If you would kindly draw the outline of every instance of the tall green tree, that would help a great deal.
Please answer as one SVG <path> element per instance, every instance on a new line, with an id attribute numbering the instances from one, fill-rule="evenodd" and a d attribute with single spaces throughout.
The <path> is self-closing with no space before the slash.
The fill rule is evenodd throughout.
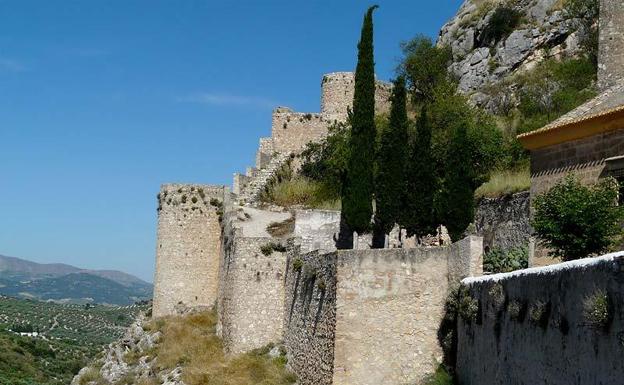
<path id="1" fill-rule="evenodd" d="M 443 181 L 436 200 L 436 210 L 441 224 L 445 225 L 453 242 L 458 241 L 474 217 L 474 193 L 475 189 L 474 178 L 475 172 L 466 125 L 459 125 L 454 132 L 450 144 L 450 154 L 444 167 L 446 176 Z"/>
<path id="2" fill-rule="evenodd" d="M 416 135 L 410 146 L 410 151 L 405 173 L 406 177 L 405 189 L 402 201 L 404 207 L 401 217 L 401 226 L 406 229 L 408 236 L 414 236 L 421 237 L 435 232 L 437 225 L 434 214 L 434 197 L 436 193 L 437 185 L 436 169 L 432 151 L 432 138 L 431 127 L 426 106 L 423 106 L 416 124 Z"/>
<path id="3" fill-rule="evenodd" d="M 379 6 L 372 6 L 367 11 L 364 17 L 360 40 L 358 44 L 358 61 L 355 74 L 355 85 L 353 105 L 353 112 L 350 120 L 351 124 L 350 147 L 347 169 L 342 192 L 342 223 L 358 233 L 363 233 L 369 230 L 372 213 L 372 199 L 374 187 L 373 168 L 376 132 L 374 116 L 375 104 L 375 84 L 373 42 L 373 11 Z M 341 231 L 342 235 L 346 231 Z"/>
<path id="4" fill-rule="evenodd" d="M 388 126 L 381 134 L 377 158 L 377 173 L 375 181 L 375 215 L 373 241 L 373 248 L 383 248 L 385 244 L 385 235 L 390 232 L 395 223 L 399 222 L 402 209 L 402 200 L 405 189 L 404 174 L 406 160 L 408 136 L 407 96 L 404 76 L 400 76 L 395 80 L 391 98 L 391 108 Z"/>

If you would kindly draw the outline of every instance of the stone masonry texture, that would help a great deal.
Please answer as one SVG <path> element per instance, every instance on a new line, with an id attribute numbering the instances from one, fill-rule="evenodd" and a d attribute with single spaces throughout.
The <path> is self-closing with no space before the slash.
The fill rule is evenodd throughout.
<path id="1" fill-rule="evenodd" d="M 563 179 L 569 174 L 575 175 L 582 183 L 589 184 L 596 183 L 600 177 L 605 176 L 605 159 L 624 154 L 624 129 L 617 130 L 608 132 L 531 151 L 531 186 L 530 191 L 531 201 L 537 196 L 547 191 Z M 530 258 L 531 267 L 552 264 L 558 261 L 547 255 L 547 251 L 543 246 L 536 244 L 534 254 Z"/>
<path id="2" fill-rule="evenodd" d="M 623 79 L 624 71 L 623 63 L 624 63 L 624 31 L 624 1 L 620 0 L 600 0 L 599 37 L 599 45 L 598 86 L 600 90 L 604 90 L 616 84 L 618 81 Z"/>
<path id="3" fill-rule="evenodd" d="M 214 304 L 217 294 L 221 236 L 218 207 L 214 205 L 217 201 L 222 202 L 224 198 L 224 186 L 180 184 L 165 184 L 161 188 L 158 198 L 159 202 L 156 266 L 154 284 L 153 312 L 154 318 L 174 314 L 176 305 L 181 304 L 191 307 L 210 307 Z"/>
<path id="4" fill-rule="evenodd" d="M 282 252 L 273 251 L 269 256 L 262 253 L 261 247 L 275 241 L 269 237 L 236 237 L 228 248 L 223 258 L 221 269 L 221 277 L 222 283 L 219 295 L 219 315 L 220 333 L 222 337 L 225 351 L 234 354 L 249 351 L 281 340 L 282 332 L 284 304 L 284 287 L 283 283 L 286 258 Z"/>
<path id="5" fill-rule="evenodd" d="M 560 385 L 614 385 L 623 383 L 624 361 L 624 257 L 618 257 L 578 261 L 507 274 L 495 275 L 464 284 L 473 300 L 477 301 L 479 309 L 474 319 L 460 317 L 458 328 L 457 372 L 459 383 L 463 385 L 533 385 L 537 384 Z M 599 298 L 603 298 L 602 306 Z"/>
<path id="6" fill-rule="evenodd" d="M 530 196 L 528 191 L 496 198 L 483 198 L 477 203 L 474 222 L 476 229 L 476 234 L 483 237 L 484 241 L 484 251 L 487 252 L 495 249 L 506 250 L 523 247 L 527 249 L 532 231 L 529 218 L 530 210 Z"/>
<path id="7" fill-rule="evenodd" d="M 284 342 L 289 352 L 289 365 L 299 377 L 300 384 L 393 384 L 416 383 L 433 372 L 442 355 L 437 332 L 444 313 L 444 305 L 449 285 L 467 276 L 480 275 L 482 271 L 482 238 L 469 237 L 451 246 L 410 249 L 354 250 L 320 254 L 316 252 L 300 255 L 290 255 L 286 268 L 286 293 L 284 321 Z"/>

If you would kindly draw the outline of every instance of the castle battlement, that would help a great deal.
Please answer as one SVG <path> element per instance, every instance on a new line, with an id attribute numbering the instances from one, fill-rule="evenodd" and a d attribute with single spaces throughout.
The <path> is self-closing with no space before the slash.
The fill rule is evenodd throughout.
<path id="1" fill-rule="evenodd" d="M 158 232 L 153 317 L 172 315 L 183 309 L 217 307 L 218 315 L 217 333 L 222 337 L 225 352 L 235 354 L 283 341 L 289 350 L 291 368 L 299 375 L 301 385 L 330 383 L 365 384 L 414 381 L 435 369 L 435 360 L 441 351 L 435 332 L 443 314 L 446 285 L 434 293 L 429 292 L 432 285 L 453 283 L 466 276 L 480 273 L 482 241 L 472 238 L 454 245 L 429 248 L 335 251 L 335 238 L 338 231 L 340 215 L 339 211 L 262 209 L 255 207 L 267 185 L 274 182 L 285 169 L 295 168 L 296 155 L 309 143 L 324 140 L 331 125 L 345 120 L 353 98 L 354 73 L 339 72 L 325 75 L 322 82 L 321 113 L 296 112 L 286 107 L 276 107 L 272 113 L 272 137 L 260 138 L 255 167 L 249 167 L 245 175 L 235 174 L 233 194 L 224 186 L 176 183 L 163 185 L 158 196 Z M 384 113 L 389 107 L 390 84 L 377 82 L 377 113 Z M 383 356 L 391 351 L 405 358 L 399 369 L 384 365 Z M 369 234 L 358 237 L 358 249 L 370 248 Z M 409 315 L 427 311 L 428 319 L 411 320 Z M 415 359 L 411 351 L 419 343 L 422 353 Z M 360 339 L 356 336 L 373 334 L 376 338 Z M 414 328 L 423 326 L 419 334 L 412 334 Z M 377 376 L 370 376 L 371 369 L 377 371 Z"/>

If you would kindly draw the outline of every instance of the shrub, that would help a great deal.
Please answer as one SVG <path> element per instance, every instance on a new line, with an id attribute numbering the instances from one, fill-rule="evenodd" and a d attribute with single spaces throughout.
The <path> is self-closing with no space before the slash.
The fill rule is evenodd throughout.
<path id="1" fill-rule="evenodd" d="M 550 254 L 555 257 L 560 257 L 564 260 L 571 260 L 588 257 L 606 251 L 617 236 L 622 234 L 620 223 L 623 218 L 623 210 L 617 205 L 618 189 L 618 184 L 613 178 L 607 178 L 592 186 L 584 186 L 574 177 L 570 175 L 545 193 L 536 197 L 534 202 L 535 214 L 532 225 L 542 242 L 551 249 Z"/>
<path id="2" fill-rule="evenodd" d="M 321 279 L 317 284 L 317 288 L 322 291 L 325 291 L 326 287 L 326 284 L 324 279 Z"/>
<path id="3" fill-rule="evenodd" d="M 301 270 L 303 266 L 303 262 L 300 258 L 296 258 L 293 262 L 293 268 L 295 271 L 299 271 Z"/>
<path id="4" fill-rule="evenodd" d="M 187 197 L 186 195 L 182 195 L 181 200 L 182 203 L 186 203 L 187 201 Z"/>
<path id="5" fill-rule="evenodd" d="M 607 294 L 604 290 L 598 290 L 591 295 L 585 298 L 583 303 L 584 317 L 588 322 L 591 325 L 596 328 L 606 328 L 611 320 L 609 298 Z"/>
<path id="6" fill-rule="evenodd" d="M 490 289 L 489 288 L 488 294 L 492 300 L 492 302 L 491 302 L 495 309 L 501 309 L 505 302 L 505 294 L 503 286 L 499 283 L 494 283 Z"/>
<path id="7" fill-rule="evenodd" d="M 483 266 L 484 272 L 497 273 L 501 273 L 528 268 L 528 249 L 525 247 L 519 247 L 508 250 L 504 250 L 496 248 L 484 254 Z"/>
<path id="8" fill-rule="evenodd" d="M 487 24 L 479 36 L 479 41 L 484 45 L 495 43 L 507 37 L 519 24 L 523 15 L 518 11 L 512 8 L 505 6 L 499 6 L 494 11 Z"/>
<path id="9" fill-rule="evenodd" d="M 193 196 L 191 200 L 193 204 L 194 203 L 197 203 L 198 200 L 197 197 Z"/>
<path id="10" fill-rule="evenodd" d="M 272 254 L 274 251 L 279 252 L 284 252 L 287 250 L 285 246 L 280 243 L 272 242 L 268 243 L 260 246 L 260 249 L 263 255 L 267 256 Z"/>
<path id="11" fill-rule="evenodd" d="M 529 313 L 530 320 L 534 323 L 542 327 L 542 328 L 546 328 L 548 323 L 549 311 L 549 304 L 546 303 L 538 299 L 530 308 Z"/>
<path id="12" fill-rule="evenodd" d="M 267 244 L 262 245 L 261 244 L 260 249 L 263 255 L 267 256 L 272 254 L 273 252 L 273 246 L 271 243 L 267 243 Z"/>
<path id="13" fill-rule="evenodd" d="M 507 307 L 507 311 L 509 315 L 512 320 L 520 321 L 521 319 L 522 310 L 522 306 L 520 302 L 516 300 L 513 300 L 509 302 Z"/>

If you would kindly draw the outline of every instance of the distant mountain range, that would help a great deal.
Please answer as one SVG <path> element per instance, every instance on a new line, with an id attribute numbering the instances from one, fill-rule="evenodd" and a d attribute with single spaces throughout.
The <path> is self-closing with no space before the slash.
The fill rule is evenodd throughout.
<path id="1" fill-rule="evenodd" d="M 123 272 L 112 270 L 88 270 L 65 264 L 41 264 L 17 258 L 0 255 L 0 293 L 7 296 L 45 300 L 50 300 L 63 303 L 101 303 L 115 305 L 127 305 L 142 300 L 151 298 L 153 289 L 152 285 L 132 275 Z"/>

